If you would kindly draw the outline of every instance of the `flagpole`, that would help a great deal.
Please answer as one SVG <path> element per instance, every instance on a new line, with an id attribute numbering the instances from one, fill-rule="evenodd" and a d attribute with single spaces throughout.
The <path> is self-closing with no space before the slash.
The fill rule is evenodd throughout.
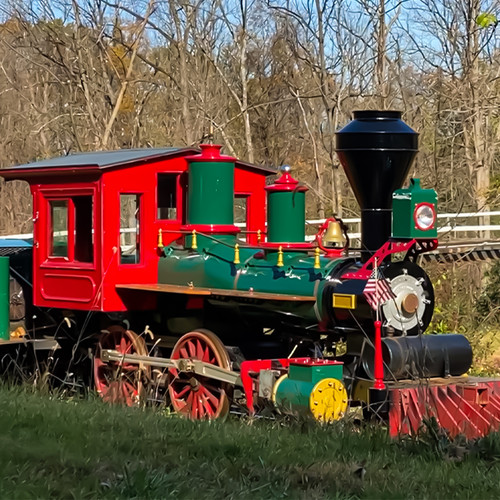
<path id="1" fill-rule="evenodd" d="M 385 389 L 383 367 L 382 343 L 381 340 L 381 323 L 379 316 L 380 300 L 378 300 L 376 311 L 376 319 L 374 323 L 375 330 L 374 349 L 374 376 L 375 380 L 373 388 L 376 389 L 381 390 Z M 376 290 L 378 294 L 378 260 L 375 256 L 375 270 Z"/>
<path id="2" fill-rule="evenodd" d="M 378 270 L 378 259 L 376 256 L 374 260 L 375 278 L 375 284 L 376 296 L 380 295 L 379 294 Z M 376 320 L 378 323 L 379 319 L 380 299 L 377 299 L 376 316 Z"/>

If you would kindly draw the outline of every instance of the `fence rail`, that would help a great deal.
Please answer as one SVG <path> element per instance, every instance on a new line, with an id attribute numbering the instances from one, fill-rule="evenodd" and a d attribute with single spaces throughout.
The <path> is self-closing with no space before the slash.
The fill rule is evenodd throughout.
<path id="1" fill-rule="evenodd" d="M 500 240 L 500 224 L 469 224 L 471 219 L 481 219 L 495 217 L 500 217 L 500 210 L 485 212 L 451 213 L 438 214 L 438 232 L 442 238 L 448 234 L 453 234 L 456 240 L 463 241 L 464 237 L 469 239 L 469 245 L 481 245 L 483 240 L 482 236 L 485 232 L 489 232 L 488 240 Z M 350 226 L 349 236 L 352 241 L 360 238 L 360 218 L 347 218 L 342 220 Z M 19 234 L 0 236 L 0 238 L 9 239 L 29 239 L 33 238 L 33 233 L 27 233 L 23 234 Z M 312 227 L 318 226 L 324 223 L 326 219 L 312 219 L 305 222 Z M 136 228 L 120 228 L 121 233 L 135 232 Z M 314 239 L 314 234 L 310 234 L 306 236 L 306 240 L 310 241 Z M 240 227 L 245 227 L 245 223 L 235 223 Z M 459 238 L 461 232 L 463 237 Z M 454 244 L 448 241 L 449 244 Z"/>
<path id="2" fill-rule="evenodd" d="M 500 238 L 500 224 L 478 224 L 472 225 L 467 223 L 463 219 L 467 220 L 467 222 L 471 219 L 481 219 L 495 217 L 500 217 L 500 211 L 491 211 L 487 212 L 448 213 L 437 214 L 438 224 L 438 233 L 441 237 L 449 233 L 453 233 L 456 238 L 461 233 L 465 233 L 466 238 L 473 238 L 474 236 L 466 233 L 480 233 L 476 235 L 479 239 L 481 233 L 490 232 L 488 233 L 496 232 L 499 234 L 493 235 L 490 234 L 490 238 Z M 342 221 L 351 226 L 348 234 L 351 239 L 355 240 L 360 238 L 360 218 L 347 218 Z M 308 225 L 315 226 L 325 223 L 325 219 L 306 220 Z M 314 235 L 310 235 L 305 238 L 312 241 Z"/>

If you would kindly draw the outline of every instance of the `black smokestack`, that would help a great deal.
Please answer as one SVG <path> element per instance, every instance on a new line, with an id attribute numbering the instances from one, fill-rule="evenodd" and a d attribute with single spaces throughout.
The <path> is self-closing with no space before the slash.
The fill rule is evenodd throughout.
<path id="1" fill-rule="evenodd" d="M 362 258 L 364 262 L 387 241 L 391 233 L 391 208 L 393 191 L 401 187 L 408 173 L 418 150 L 418 134 L 401 120 L 401 111 L 353 111 L 353 120 L 336 134 L 336 150 L 361 209 L 361 230 Z"/>

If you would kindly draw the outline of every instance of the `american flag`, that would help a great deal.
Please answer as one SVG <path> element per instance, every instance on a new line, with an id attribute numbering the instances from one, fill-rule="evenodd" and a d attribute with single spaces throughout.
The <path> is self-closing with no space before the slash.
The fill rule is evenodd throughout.
<path id="1" fill-rule="evenodd" d="M 369 305 L 375 310 L 388 301 L 396 297 L 392 290 L 387 280 L 382 277 L 378 271 L 374 269 L 364 288 L 363 293 Z"/>

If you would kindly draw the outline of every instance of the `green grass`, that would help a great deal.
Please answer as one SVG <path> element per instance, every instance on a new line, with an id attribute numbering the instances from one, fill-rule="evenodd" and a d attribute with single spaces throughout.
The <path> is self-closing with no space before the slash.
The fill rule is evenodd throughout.
<path id="1" fill-rule="evenodd" d="M 498 498 L 500 494 L 500 436 L 495 434 L 467 448 L 451 443 L 437 436 L 414 440 L 391 440 L 382 428 L 357 429 L 352 423 L 323 427 L 310 422 L 289 423 L 275 421 L 228 419 L 224 422 L 191 422 L 163 414 L 159 411 L 110 407 L 96 400 L 69 401 L 4 387 L 0 392 L 0 497 L 12 499 L 41 498 L 253 498 Z"/>

